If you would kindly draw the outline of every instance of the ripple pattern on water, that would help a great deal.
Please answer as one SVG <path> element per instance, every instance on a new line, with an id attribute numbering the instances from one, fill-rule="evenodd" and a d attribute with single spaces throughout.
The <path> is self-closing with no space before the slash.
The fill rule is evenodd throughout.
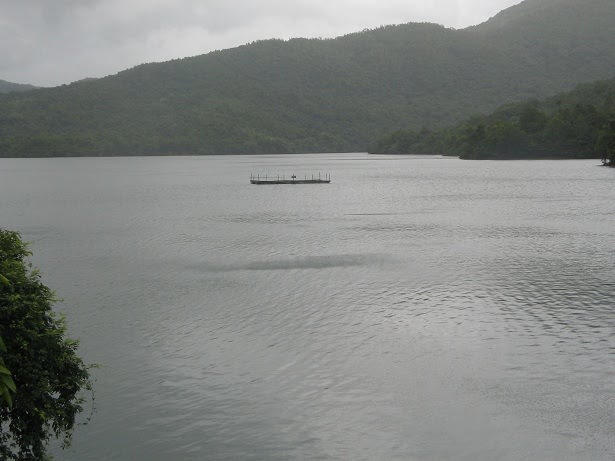
<path id="1" fill-rule="evenodd" d="M 376 157 L 353 155 L 127 159 L 0 159 L 0 224 L 21 230 L 30 242 L 44 278 L 62 296 L 72 335 L 80 337 L 85 360 L 103 365 L 96 373 L 97 411 L 90 425 L 77 429 L 73 448 L 58 458 L 67 460 L 266 459 L 417 459 L 500 459 L 609 460 L 615 458 L 615 317 L 612 310 L 615 297 L 615 206 L 612 171 L 594 167 L 592 161 L 554 162 L 466 162 L 443 158 Z M 256 188 L 246 181 L 255 170 L 285 174 L 327 170 L 334 180 L 328 187 Z"/>

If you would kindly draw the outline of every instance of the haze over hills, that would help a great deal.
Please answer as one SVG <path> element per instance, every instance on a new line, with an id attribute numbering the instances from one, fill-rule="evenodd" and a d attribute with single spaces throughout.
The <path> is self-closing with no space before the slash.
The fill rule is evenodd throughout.
<path id="1" fill-rule="evenodd" d="M 421 155 L 438 154 L 458 156 L 469 159 L 571 158 L 602 158 L 604 162 L 615 166 L 615 78 L 587 84 L 580 84 L 573 91 L 559 94 L 541 101 L 531 100 L 502 106 L 489 115 L 474 116 L 455 126 L 434 131 L 428 130 L 399 130 L 381 138 L 370 147 L 370 152 L 382 154 L 417 154 Z"/>
<path id="2" fill-rule="evenodd" d="M 0 79 L 0 93 L 5 93 L 25 91 L 36 89 L 35 85 L 14 83 L 3 80 Z"/>
<path id="3" fill-rule="evenodd" d="M 0 156 L 127 155 L 266 153 L 293 152 L 362 151 L 382 135 L 401 128 L 439 127 L 459 121 L 474 113 L 491 111 L 503 103 L 548 96 L 574 87 L 578 83 L 613 76 L 615 57 L 615 3 L 611 0 L 528 0 L 475 27 L 457 31 L 432 24 L 411 24 L 388 26 L 327 40 L 309 39 L 269 40 L 191 58 L 138 66 L 110 77 L 26 93 L 0 95 Z"/>

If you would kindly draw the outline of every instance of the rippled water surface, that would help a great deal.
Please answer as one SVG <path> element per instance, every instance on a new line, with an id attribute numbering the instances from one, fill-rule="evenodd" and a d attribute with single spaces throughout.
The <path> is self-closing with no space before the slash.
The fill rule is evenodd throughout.
<path id="1" fill-rule="evenodd" d="M 46 280 L 65 301 L 57 307 L 67 315 L 72 336 L 79 337 L 85 360 L 97 363 L 95 411 L 90 425 L 76 429 L 73 448 L 56 456 L 68 460 L 334 459 L 467 460 L 483 459 L 612 460 L 615 453 L 615 171 L 597 167 L 597 161 L 469 162 L 444 158 L 403 158 L 348 155 L 0 160 L 0 226 L 22 231 Z M 250 186 L 249 174 L 311 174 L 319 171 L 333 176 L 330 185 Z"/>

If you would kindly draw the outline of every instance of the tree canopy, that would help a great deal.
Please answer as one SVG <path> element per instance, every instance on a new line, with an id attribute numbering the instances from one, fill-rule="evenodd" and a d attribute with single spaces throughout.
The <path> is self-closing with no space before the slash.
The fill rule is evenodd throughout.
<path id="1" fill-rule="evenodd" d="M 12 407 L 12 397 L 16 390 L 16 387 L 12 378 L 10 371 L 5 366 L 4 359 L 0 355 L 0 399 L 4 400 L 4 403 L 11 407 Z M 0 352 L 4 354 L 7 352 L 6 347 L 3 341 L 0 337 Z M 2 283 L 4 279 L 0 278 L 0 283 Z"/>
<path id="2" fill-rule="evenodd" d="M 77 415 L 83 410 L 84 397 L 81 392 L 92 389 L 88 369 L 77 353 L 78 342 L 67 338 L 65 322 L 53 312 L 52 307 L 56 299 L 50 289 L 41 282 L 40 274 L 29 265 L 26 260 L 30 253 L 18 233 L 0 229 L 0 273 L 2 277 L 0 285 L 0 336 L 4 341 L 3 360 L 12 377 L 14 393 L 11 400 L 0 403 L 0 458 L 4 460 L 37 461 L 48 459 L 47 444 L 51 437 L 61 438 L 66 446 L 70 442 Z"/>
<path id="3" fill-rule="evenodd" d="M 605 163 L 609 163 L 615 152 L 615 79 L 577 86 L 575 90 L 540 101 L 535 99 L 520 103 L 505 105 L 488 115 L 480 115 L 469 118 L 455 126 L 434 131 L 399 130 L 381 138 L 372 145 L 369 152 L 393 154 L 433 154 L 452 155 L 470 159 L 491 158 L 602 158 Z"/>
<path id="4" fill-rule="evenodd" d="M 0 79 L 0 93 L 20 92 L 25 91 L 29 91 L 38 87 L 28 84 L 22 84 L 9 82 L 4 80 Z"/>
<path id="5" fill-rule="evenodd" d="M 364 151 L 372 141 L 392 131 L 403 129 L 436 129 L 460 121 L 475 112 L 488 112 L 505 103 L 552 95 L 572 88 L 578 83 L 611 77 L 615 60 L 615 11 L 613 0 L 527 0 L 479 26 L 461 30 L 449 29 L 439 25 L 418 23 L 381 27 L 332 39 L 267 40 L 199 56 L 160 63 L 144 64 L 108 77 L 45 89 L 0 95 L 0 157 L 130 155 L 213 154 Z"/>

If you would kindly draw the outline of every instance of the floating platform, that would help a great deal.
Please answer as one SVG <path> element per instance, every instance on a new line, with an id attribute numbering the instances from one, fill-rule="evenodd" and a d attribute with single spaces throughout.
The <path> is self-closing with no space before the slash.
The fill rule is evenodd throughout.
<path id="1" fill-rule="evenodd" d="M 287 184 L 327 184 L 331 182 L 330 175 L 326 174 L 324 178 L 321 178 L 320 173 L 317 177 L 312 176 L 309 180 L 307 176 L 302 179 L 297 179 L 295 175 L 292 175 L 290 179 L 287 179 L 283 176 L 270 177 L 266 176 L 262 179 L 259 174 L 258 176 L 251 175 L 250 180 L 250 184 L 264 185 Z"/>

